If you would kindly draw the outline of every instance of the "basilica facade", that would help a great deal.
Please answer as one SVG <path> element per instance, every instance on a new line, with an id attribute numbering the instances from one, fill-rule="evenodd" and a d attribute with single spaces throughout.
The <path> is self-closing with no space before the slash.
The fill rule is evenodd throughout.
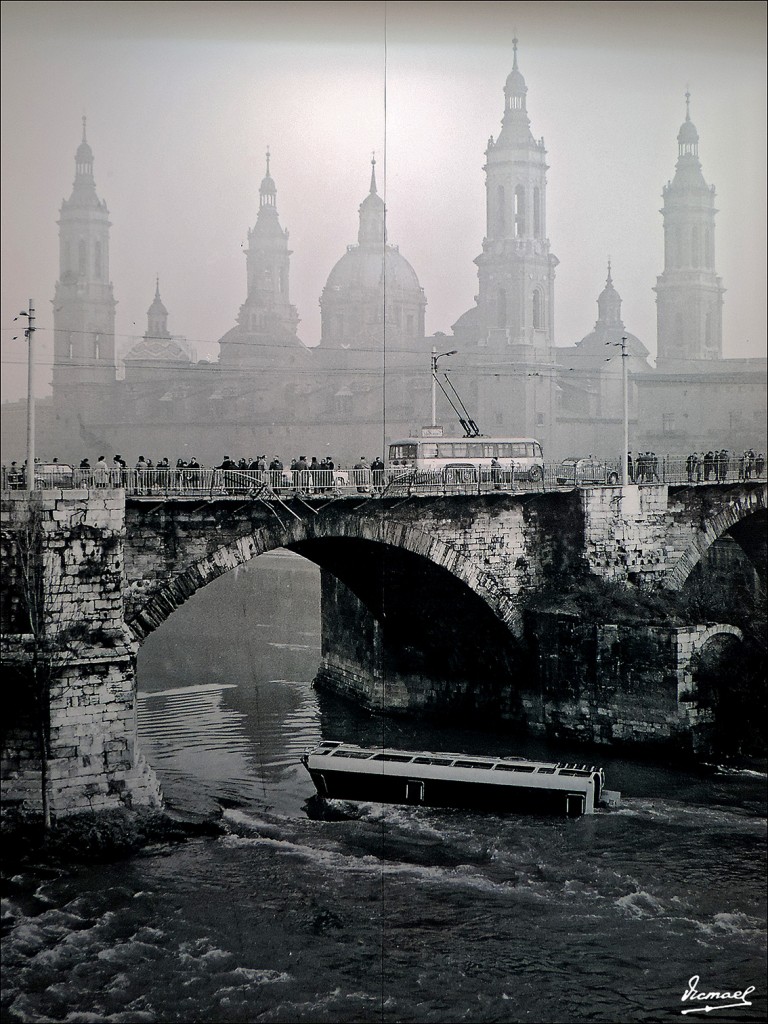
<path id="1" fill-rule="evenodd" d="M 477 257 L 478 291 L 474 306 L 457 319 L 450 334 L 426 335 L 426 297 L 412 265 L 387 238 L 384 202 L 378 191 L 374 158 L 367 192 L 359 205 L 359 233 L 330 271 L 320 299 L 322 337 L 311 348 L 298 337 L 299 312 L 291 297 L 289 236 L 279 219 L 276 185 L 267 152 L 256 221 L 248 233 L 244 300 L 220 342 L 217 361 L 198 361 L 184 339 L 172 335 L 157 281 L 143 338 L 118 360 L 115 345 L 115 300 L 109 272 L 110 223 L 107 207 L 96 191 L 93 153 L 84 133 L 76 153 L 74 189 L 59 211 L 60 273 L 55 288 L 53 398 L 39 431 L 39 447 L 69 462 L 87 454 L 195 458 L 209 465 L 221 457 L 331 456 L 337 464 L 385 454 L 386 440 L 413 435 L 430 422 L 430 354 L 457 350 L 450 378 L 484 434 L 537 437 L 549 460 L 580 453 L 619 457 L 623 420 L 622 359 L 627 359 L 630 433 L 637 448 L 676 453 L 715 446 L 734 450 L 765 445 L 766 361 L 722 359 L 723 285 L 715 270 L 715 191 L 704 179 L 687 96 L 674 177 L 663 189 L 664 267 L 656 282 L 658 358 L 652 367 L 646 345 L 625 328 L 609 262 L 594 327 L 576 346 L 557 345 L 554 320 L 557 257 L 551 252 L 547 231 L 547 167 L 544 140 L 533 136 L 515 40 L 512 69 L 505 83 L 501 130 L 485 150 L 486 231 Z M 24 456 L 22 448 L 9 419 L 4 428 L 4 458 Z M 449 433 L 460 432 L 453 410 L 439 394 L 437 419 Z"/>

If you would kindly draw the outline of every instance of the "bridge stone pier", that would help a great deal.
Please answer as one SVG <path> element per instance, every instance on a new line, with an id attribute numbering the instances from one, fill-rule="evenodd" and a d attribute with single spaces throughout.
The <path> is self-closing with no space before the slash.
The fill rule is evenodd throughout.
<path id="1" fill-rule="evenodd" d="M 475 722 L 600 742 L 694 740 L 709 713 L 695 702 L 695 666 L 707 645 L 739 642 L 738 630 L 728 624 L 612 624 L 609 608 L 598 622 L 584 622 L 571 615 L 536 611 L 536 598 L 548 587 L 576 590 L 589 576 L 646 588 L 679 589 L 710 544 L 727 532 L 759 559 L 766 509 L 766 485 L 751 481 L 740 485 L 611 487 L 542 493 L 334 499 L 325 495 L 276 501 L 229 496 L 126 497 L 124 490 L 43 491 L 32 497 L 12 491 L 2 495 L 2 528 L 4 656 L 15 674 L 16 707 L 3 745 L 4 797 L 34 799 L 39 786 L 39 752 L 33 738 L 32 668 L 41 648 L 40 622 L 31 622 L 19 555 L 34 532 L 48 681 L 44 724 L 49 733 L 50 794 L 54 811 L 161 802 L 160 789 L 138 746 L 135 715 L 136 659 L 141 642 L 202 587 L 264 552 L 284 546 L 321 566 L 323 637 L 317 684 L 376 710 L 471 717 Z"/>

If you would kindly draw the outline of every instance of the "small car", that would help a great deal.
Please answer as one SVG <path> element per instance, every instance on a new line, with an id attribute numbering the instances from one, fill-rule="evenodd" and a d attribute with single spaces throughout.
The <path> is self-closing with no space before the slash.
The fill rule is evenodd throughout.
<path id="1" fill-rule="evenodd" d="M 557 483 L 561 485 L 579 486 L 602 485 L 614 485 L 619 483 L 620 476 L 619 472 L 613 465 L 609 465 L 593 456 L 585 457 L 570 457 L 563 460 L 558 466 L 556 472 Z"/>
<path id="2" fill-rule="evenodd" d="M 74 471 L 71 465 L 56 462 L 50 463 L 43 463 L 35 462 L 35 474 L 36 488 L 72 487 Z"/>

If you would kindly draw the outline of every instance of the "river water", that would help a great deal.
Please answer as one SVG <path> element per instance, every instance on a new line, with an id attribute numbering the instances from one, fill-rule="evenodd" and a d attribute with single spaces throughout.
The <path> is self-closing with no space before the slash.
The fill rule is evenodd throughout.
<path id="1" fill-rule="evenodd" d="M 665 1021 L 710 1017 L 715 1021 L 754 1021 L 766 1018 L 765 775 L 691 766 L 690 771 L 602 755 L 609 788 L 622 790 L 621 808 L 574 820 L 336 802 L 319 809 L 299 754 L 322 737 L 398 746 L 585 760 L 584 751 L 420 722 L 383 721 L 313 691 L 310 683 L 319 662 L 319 581 L 315 566 L 287 552 L 276 551 L 221 579 L 193 598 L 147 641 L 140 655 L 140 735 L 143 749 L 159 774 L 169 805 L 188 814 L 205 815 L 222 809 L 226 835 L 153 850 L 123 863 L 17 876 L 5 901 L 3 1020 L 90 1022 L 496 1022 Z M 754 989 L 744 1006 L 720 999 L 714 1012 L 682 997 L 693 975 L 701 992 Z"/>

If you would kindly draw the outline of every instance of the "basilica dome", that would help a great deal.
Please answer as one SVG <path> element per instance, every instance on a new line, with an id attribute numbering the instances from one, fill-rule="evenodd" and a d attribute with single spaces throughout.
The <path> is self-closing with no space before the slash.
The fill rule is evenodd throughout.
<path id="1" fill-rule="evenodd" d="M 394 245 L 386 244 L 385 204 L 376 191 L 375 160 L 372 168 L 370 192 L 359 207 L 358 245 L 350 245 L 331 271 L 320 299 L 323 346 L 348 348 L 370 345 L 387 324 L 389 345 L 408 347 L 411 340 L 424 337 L 424 311 L 426 300 L 415 271 Z"/>
<path id="2" fill-rule="evenodd" d="M 325 287 L 325 291 L 336 292 L 349 289 L 361 289 L 366 290 L 383 288 L 415 293 L 413 297 L 418 297 L 422 290 L 415 272 L 411 265 L 399 252 L 396 246 L 386 245 L 382 248 L 374 249 L 358 246 L 350 246 L 345 254 L 335 265 L 331 271 Z"/>

